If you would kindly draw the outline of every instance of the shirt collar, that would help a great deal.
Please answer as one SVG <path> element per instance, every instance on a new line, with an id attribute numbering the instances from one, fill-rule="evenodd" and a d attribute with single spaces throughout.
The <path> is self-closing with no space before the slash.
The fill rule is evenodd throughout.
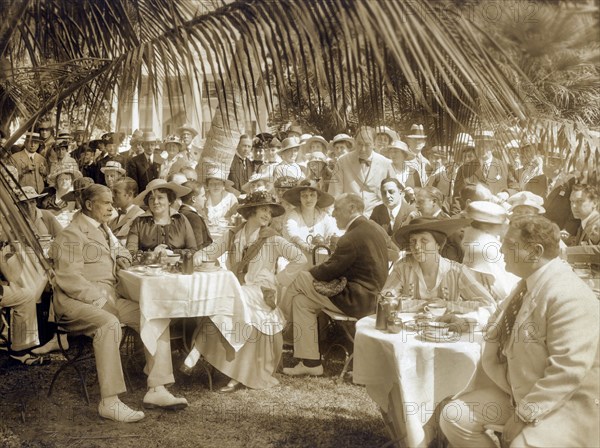
<path id="1" fill-rule="evenodd" d="M 358 215 L 352 219 L 351 219 L 347 225 L 344 230 L 347 232 L 350 227 L 356 219 L 357 219 L 361 216 L 360 214 Z"/>
<path id="2" fill-rule="evenodd" d="M 395 219 L 398 215 L 399 212 L 402 205 L 402 202 L 400 201 L 397 206 L 396 206 L 392 209 L 390 211 L 394 218 Z"/>
<path id="3" fill-rule="evenodd" d="M 92 226 L 96 228 L 100 228 L 102 225 L 103 224 L 93 218 L 84 213 L 81 213 L 81 214 L 88 223 Z"/>
<path id="4" fill-rule="evenodd" d="M 552 265 L 556 262 L 561 262 L 556 258 L 547 263 L 543 266 L 538 269 L 525 279 L 527 287 L 527 289 L 529 292 L 533 291 L 536 286 L 539 286 L 540 279 L 546 270 Z"/>

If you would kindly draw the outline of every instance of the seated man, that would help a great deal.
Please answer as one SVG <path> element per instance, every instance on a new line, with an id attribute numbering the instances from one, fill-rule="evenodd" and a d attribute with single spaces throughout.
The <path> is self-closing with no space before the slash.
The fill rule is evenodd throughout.
<path id="1" fill-rule="evenodd" d="M 558 227 L 545 218 L 536 215 L 519 217 L 512 220 L 502 246 L 507 270 L 521 278 L 519 284 L 491 318 L 485 332 L 481 358 L 469 385 L 443 409 L 440 425 L 451 445 L 457 447 L 496 447 L 495 443 L 487 436 L 485 424 L 504 425 L 503 438 L 509 447 L 571 446 L 597 446 L 600 436 L 598 423 L 600 416 L 597 402 L 599 394 L 599 312 L 598 301 L 589 287 L 558 258 L 560 236 Z"/>
<path id="2" fill-rule="evenodd" d="M 388 250 L 392 250 L 397 259 L 398 251 L 383 228 L 374 222 L 363 217 L 364 202 L 358 195 L 351 193 L 341 194 L 335 202 L 333 216 L 339 229 L 346 232 L 339 240 L 335 251 L 327 261 L 300 274 L 289 287 L 283 299 L 281 309 L 288 321 L 293 320 L 294 344 L 294 356 L 301 360 L 294 368 L 284 368 L 284 374 L 295 376 L 300 375 L 323 375 L 323 370 L 318 345 L 318 338 L 315 332 L 317 328 L 317 314 L 324 309 L 360 318 L 375 312 L 377 294 L 380 292 L 388 276 Z M 332 281 L 343 276 L 347 278 L 347 285 L 340 293 L 332 297 L 327 297 L 316 291 L 314 281 Z"/>
<path id="3" fill-rule="evenodd" d="M 111 189 L 95 183 L 82 192 L 83 208 L 57 238 L 53 247 L 56 277 L 55 298 L 56 321 L 71 331 L 86 334 L 94 338 L 94 347 L 101 399 L 98 409 L 100 416 L 120 422 L 137 422 L 145 416 L 143 412 L 133 410 L 119 400 L 118 394 L 126 391 L 121 364 L 119 347 L 122 337 L 121 323 L 139 329 L 140 319 L 138 303 L 118 297 L 115 289 L 117 269 L 128 267 L 130 263 L 130 254 L 120 244 L 107 225 L 113 211 Z M 175 409 L 187 407 L 186 398 L 176 398 L 163 386 L 174 382 L 172 370 L 169 331 L 168 327 L 158 339 L 156 352 L 152 355 L 146 351 L 146 371 L 148 375 L 148 391 L 143 400 L 144 406 L 151 408 L 158 407 Z"/>
<path id="4" fill-rule="evenodd" d="M 132 178 L 124 177 L 115 182 L 112 187 L 114 199 L 114 206 L 118 212 L 118 216 L 112 219 L 109 224 L 111 230 L 123 245 L 125 244 L 132 222 L 139 216 L 143 214 L 144 210 L 133 202 L 138 193 L 137 183 Z"/>

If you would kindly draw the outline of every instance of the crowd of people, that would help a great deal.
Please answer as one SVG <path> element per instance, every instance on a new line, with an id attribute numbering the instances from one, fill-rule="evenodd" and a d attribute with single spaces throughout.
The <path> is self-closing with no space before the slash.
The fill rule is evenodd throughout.
<path id="1" fill-rule="evenodd" d="M 195 129 L 187 124 L 161 142 L 153 132 L 135 132 L 126 151 L 117 150 L 122 144 L 118 134 L 109 133 L 96 140 L 84 141 L 84 129 L 52 135 L 50 124 L 43 122 L 36 131 L 27 133 L 22 148 L 4 152 L 2 170 L 12 183 L 24 213 L 40 240 L 53 240 L 47 253 L 56 274 L 53 305 L 57 320 L 66 327 L 93 336 L 101 398 L 98 414 L 112 420 L 134 422 L 145 416 L 121 402 L 118 395 L 126 391 L 119 354 L 121 323 L 139 329 L 139 304 L 119 297 L 116 287 L 118 269 L 127 269 L 140 251 L 171 255 L 193 251 L 195 265 L 226 256 L 226 267 L 234 273 L 242 286 L 245 310 L 253 325 L 252 343 L 234 353 L 218 332 L 199 328 L 196 346 L 206 360 L 232 379 L 220 392 L 232 392 L 242 387 L 262 389 L 278 384 L 275 375 L 285 342 L 292 344 L 297 365 L 283 368 L 284 375 L 323 375 L 319 345 L 317 315 L 324 309 L 358 318 L 374 313 L 379 293 L 390 291 L 419 300 L 443 300 L 480 323 L 499 321 L 507 328 L 499 343 L 497 368 L 509 369 L 511 385 L 501 384 L 489 397 L 504 395 L 505 402 L 540 398 L 540 412 L 533 414 L 518 413 L 524 426 L 546 417 L 574 400 L 578 384 L 557 383 L 572 361 L 578 363 L 577 377 L 598 379 L 597 320 L 583 342 L 590 357 L 584 361 L 576 343 L 570 348 L 561 343 L 577 332 L 550 311 L 568 299 L 539 293 L 543 276 L 568 275 L 569 263 L 587 263 L 597 273 L 600 235 L 597 186 L 579 183 L 576 173 L 565 172 L 556 158 L 532 138 L 501 145 L 491 130 L 456 134 L 451 147 L 429 146 L 423 125 L 414 125 L 403 137 L 388 127 L 359 127 L 354 137 L 339 133 L 330 141 L 292 125 L 284 135 L 241 135 L 230 167 L 217 166 L 202 158 L 203 147 Z M 1 306 L 14 308 L 10 356 L 29 365 L 44 363 L 44 353 L 57 347 L 55 339 L 40 348 L 36 335 L 35 304 L 48 281 L 41 269 L 19 254 L 14 242 L 3 241 Z M 168 324 L 153 354 L 146 352 L 148 383 L 144 406 L 180 409 L 188 405 L 186 399 L 173 396 L 165 387 L 173 382 Z M 507 323 L 507 312 L 523 317 L 525 304 L 536 300 L 535 323 L 543 322 L 547 333 L 536 337 L 538 364 L 515 367 L 524 354 L 511 355 L 519 344 L 507 344 L 515 322 Z M 598 306 L 589 286 L 573 275 L 569 279 L 585 299 L 581 306 L 569 302 L 563 306 L 576 318 L 598 316 Z M 482 416 L 477 425 L 465 421 L 443 427 L 453 444 L 462 437 L 481 447 Z M 515 390 L 512 381 L 521 377 L 529 387 L 561 387 L 562 398 Z M 314 254 L 325 247 L 331 256 L 321 263 Z M 22 280 L 25 272 L 38 277 L 36 282 Z M 569 334 L 555 335 L 555 324 Z M 97 250 L 92 254 L 84 249 L 92 243 Z M 564 372 L 544 370 L 544 363 Z M 56 219 L 67 213 L 69 223 Z"/>

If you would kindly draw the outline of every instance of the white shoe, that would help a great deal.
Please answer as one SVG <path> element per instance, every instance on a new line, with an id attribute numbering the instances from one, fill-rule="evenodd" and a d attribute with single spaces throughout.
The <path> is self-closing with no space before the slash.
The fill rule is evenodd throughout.
<path id="1" fill-rule="evenodd" d="M 308 367 L 304 365 L 302 361 L 295 366 L 291 368 L 283 368 L 283 374 L 291 376 L 302 376 L 306 375 L 315 376 L 322 376 L 324 372 L 323 373 L 323 368 L 322 364 L 315 367 Z"/>
<path id="2" fill-rule="evenodd" d="M 42 346 L 31 350 L 32 353 L 37 354 L 46 354 L 55 351 L 59 351 L 60 349 L 58 341 L 58 337 L 60 337 L 61 342 L 64 350 L 68 350 L 69 346 L 68 339 L 66 334 L 61 334 L 60 336 L 55 335 L 52 339 Z"/>
<path id="3" fill-rule="evenodd" d="M 143 406 L 148 409 L 159 408 L 173 410 L 177 410 L 185 408 L 189 405 L 187 401 L 184 397 L 174 397 L 165 387 L 160 387 L 156 388 L 150 388 L 143 399 Z"/>
<path id="4" fill-rule="evenodd" d="M 107 404 L 102 399 L 98 407 L 98 412 L 101 417 L 118 422 L 129 423 L 133 423 L 142 420 L 145 416 L 142 411 L 136 411 L 130 408 L 118 399 Z"/>

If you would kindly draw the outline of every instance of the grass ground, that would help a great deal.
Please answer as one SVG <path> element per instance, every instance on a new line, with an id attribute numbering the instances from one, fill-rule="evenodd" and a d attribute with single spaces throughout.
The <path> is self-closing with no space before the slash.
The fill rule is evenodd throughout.
<path id="1" fill-rule="evenodd" d="M 346 382 L 335 383 L 332 373 L 341 370 L 340 364 L 326 365 L 326 376 L 319 378 L 289 378 L 278 373 L 279 386 L 266 391 L 240 390 L 229 395 L 209 391 L 207 378 L 204 370 L 196 368 L 190 377 L 176 373 L 176 384 L 170 388 L 177 395 L 185 396 L 191 404 L 187 409 L 179 412 L 146 410 L 146 418 L 137 424 L 120 424 L 101 419 L 95 410 L 100 397 L 93 359 L 84 363 L 92 405 L 88 406 L 83 398 L 77 377 L 71 369 L 64 372 L 51 398 L 46 397 L 51 377 L 63 362 L 61 355 L 55 355 L 52 363 L 46 366 L 28 367 L 13 363 L 5 354 L 0 354 L 0 447 L 25 447 L 54 448 L 73 447 L 98 448 L 118 446 L 122 448 L 133 447 L 274 447 L 378 447 L 388 441 L 379 411 L 362 387 Z M 145 379 L 139 369 L 131 368 L 132 381 L 136 389 L 120 396 L 126 403 L 135 408 L 140 408 L 145 391 Z M 227 378 L 216 372 L 214 376 L 216 388 L 226 384 Z M 293 365 L 290 352 L 284 355 L 284 366 Z M 178 366 L 179 359 L 176 353 L 174 365 Z"/>

